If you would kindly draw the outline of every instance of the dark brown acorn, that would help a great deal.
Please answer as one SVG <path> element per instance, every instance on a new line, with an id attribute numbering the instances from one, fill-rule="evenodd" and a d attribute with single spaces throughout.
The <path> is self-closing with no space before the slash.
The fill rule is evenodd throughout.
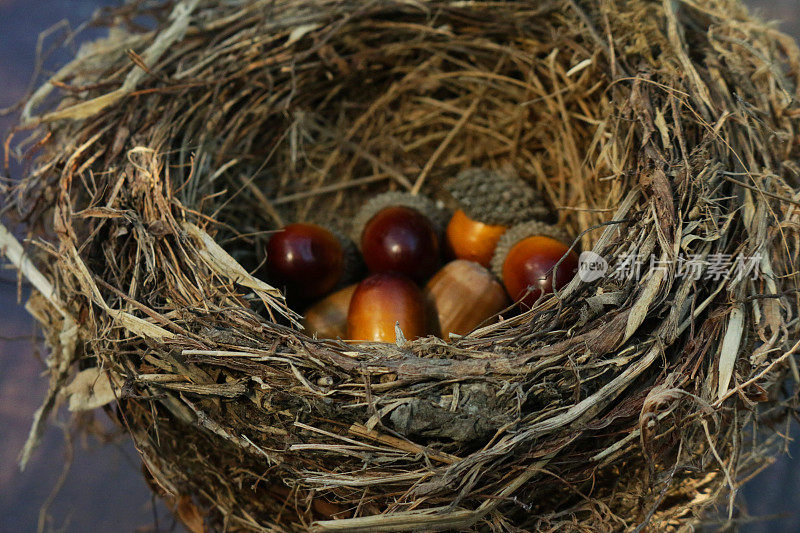
<path id="1" fill-rule="evenodd" d="M 313 224 L 296 223 L 289 225 L 275 233 L 268 242 L 266 266 L 270 281 L 286 291 L 288 296 L 307 300 L 319 297 L 333 290 L 343 277 L 345 266 L 345 253 L 343 244 L 333 233 L 324 227 Z"/>
<path id="2" fill-rule="evenodd" d="M 418 282 L 422 282 L 435 272 L 440 262 L 441 211 L 428 199 L 404 193 L 386 193 L 375 198 L 366 204 L 356 217 L 355 228 L 357 242 L 359 242 L 364 261 L 371 272 L 399 272 Z"/>

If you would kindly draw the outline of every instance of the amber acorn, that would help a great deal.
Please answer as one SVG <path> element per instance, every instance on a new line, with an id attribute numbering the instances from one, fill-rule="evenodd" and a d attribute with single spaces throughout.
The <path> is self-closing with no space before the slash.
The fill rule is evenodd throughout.
<path id="1" fill-rule="evenodd" d="M 424 301 L 421 291 L 413 281 L 398 273 L 388 272 L 373 274 L 358 284 L 350 302 L 347 320 L 347 338 L 352 340 L 394 343 L 396 339 L 395 325 L 397 323 L 408 341 L 425 335 L 427 322 Z"/>
<path id="2" fill-rule="evenodd" d="M 572 241 L 562 229 L 539 222 L 530 222 L 513 227 L 504 234 L 499 243 L 492 262 L 493 271 L 502 281 L 511 298 L 529 308 L 544 294 L 563 288 L 574 277 L 578 269 L 578 254 L 566 243 Z"/>

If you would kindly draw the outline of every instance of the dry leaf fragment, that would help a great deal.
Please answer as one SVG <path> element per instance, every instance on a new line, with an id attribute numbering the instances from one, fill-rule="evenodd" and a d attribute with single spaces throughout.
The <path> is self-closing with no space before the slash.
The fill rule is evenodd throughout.
<path id="1" fill-rule="evenodd" d="M 187 529 L 193 533 L 204 533 L 206 530 L 203 518 L 199 510 L 192 500 L 190 496 L 184 494 L 179 497 L 176 508 L 178 516 Z"/>
<path id="2" fill-rule="evenodd" d="M 101 407 L 112 401 L 116 398 L 115 389 L 108 376 L 100 367 L 94 367 L 82 371 L 76 375 L 72 382 L 63 389 L 63 393 L 69 397 L 69 402 L 68 409 L 73 412 L 78 411 L 87 411 Z"/>
<path id="3" fill-rule="evenodd" d="M 744 319 L 744 313 L 741 306 L 736 306 L 731 312 L 730 317 L 720 350 L 719 366 L 718 399 L 723 397 L 727 391 L 732 377 L 735 363 L 743 333 Z"/>

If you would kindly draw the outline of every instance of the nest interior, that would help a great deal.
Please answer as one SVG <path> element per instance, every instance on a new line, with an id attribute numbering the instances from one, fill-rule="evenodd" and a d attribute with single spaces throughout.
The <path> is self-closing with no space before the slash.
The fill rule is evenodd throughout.
<path id="1" fill-rule="evenodd" d="M 37 290 L 28 304 L 49 339 L 51 390 L 33 430 L 28 456 L 48 414 L 88 368 L 114 393 L 113 413 L 134 439 L 153 489 L 170 498 L 189 527 L 255 531 L 547 530 L 677 529 L 704 520 L 724 495 L 722 521 L 738 516 L 734 493 L 781 442 L 787 416 L 795 407 L 797 316 L 798 188 L 798 49 L 790 39 L 750 16 L 738 1 L 679 2 L 590 0 L 482 2 L 230 1 L 183 0 L 161 4 L 136 3 L 98 14 L 96 23 L 110 26 L 109 37 L 89 44 L 24 102 L 18 127 L 6 141 L 6 157 L 27 161 L 24 175 L 5 189 L 4 216 L 25 226 L 29 245 L 11 258 Z M 259 276 L 269 232 L 294 220 L 331 223 L 346 231 L 357 207 L 380 191 L 403 190 L 443 199 L 443 182 L 468 167 L 511 169 L 541 192 L 580 248 L 607 258 L 610 275 L 588 283 L 577 280 L 529 310 L 450 343 L 431 338 L 395 345 L 348 344 L 304 336 L 280 293 Z"/>

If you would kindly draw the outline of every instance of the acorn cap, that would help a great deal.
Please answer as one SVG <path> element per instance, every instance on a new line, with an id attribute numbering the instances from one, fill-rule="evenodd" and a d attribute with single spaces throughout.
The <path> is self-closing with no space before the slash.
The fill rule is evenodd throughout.
<path id="1" fill-rule="evenodd" d="M 427 217 L 433 225 L 439 238 L 443 243 L 444 233 L 451 214 L 441 208 L 430 198 L 405 192 L 391 191 L 376 196 L 367 201 L 355 215 L 353 222 L 352 240 L 360 244 L 362 231 L 368 222 L 380 211 L 386 208 L 400 206 L 415 210 Z"/>
<path id="2" fill-rule="evenodd" d="M 480 168 L 471 168 L 461 172 L 452 180 L 445 187 L 461 209 L 470 218 L 481 223 L 493 225 L 510 226 L 529 220 L 542 220 L 550 218 L 552 213 L 539 193 L 520 178 L 499 171 Z"/>
<path id="3" fill-rule="evenodd" d="M 343 268 L 342 277 L 336 286 L 336 290 L 350 284 L 361 276 L 364 270 L 364 265 L 358 247 L 353 240 L 342 231 L 329 225 L 320 225 L 332 233 L 337 239 L 342 247 L 343 253 Z"/>
<path id="4" fill-rule="evenodd" d="M 559 227 L 550 225 L 540 221 L 535 220 L 513 226 L 503 234 L 498 242 L 494 255 L 491 262 L 491 270 L 498 279 L 503 279 L 503 265 L 510 250 L 518 243 L 524 239 L 533 236 L 545 236 L 559 241 L 563 243 L 568 247 L 572 245 L 574 239 L 569 233 Z"/>

